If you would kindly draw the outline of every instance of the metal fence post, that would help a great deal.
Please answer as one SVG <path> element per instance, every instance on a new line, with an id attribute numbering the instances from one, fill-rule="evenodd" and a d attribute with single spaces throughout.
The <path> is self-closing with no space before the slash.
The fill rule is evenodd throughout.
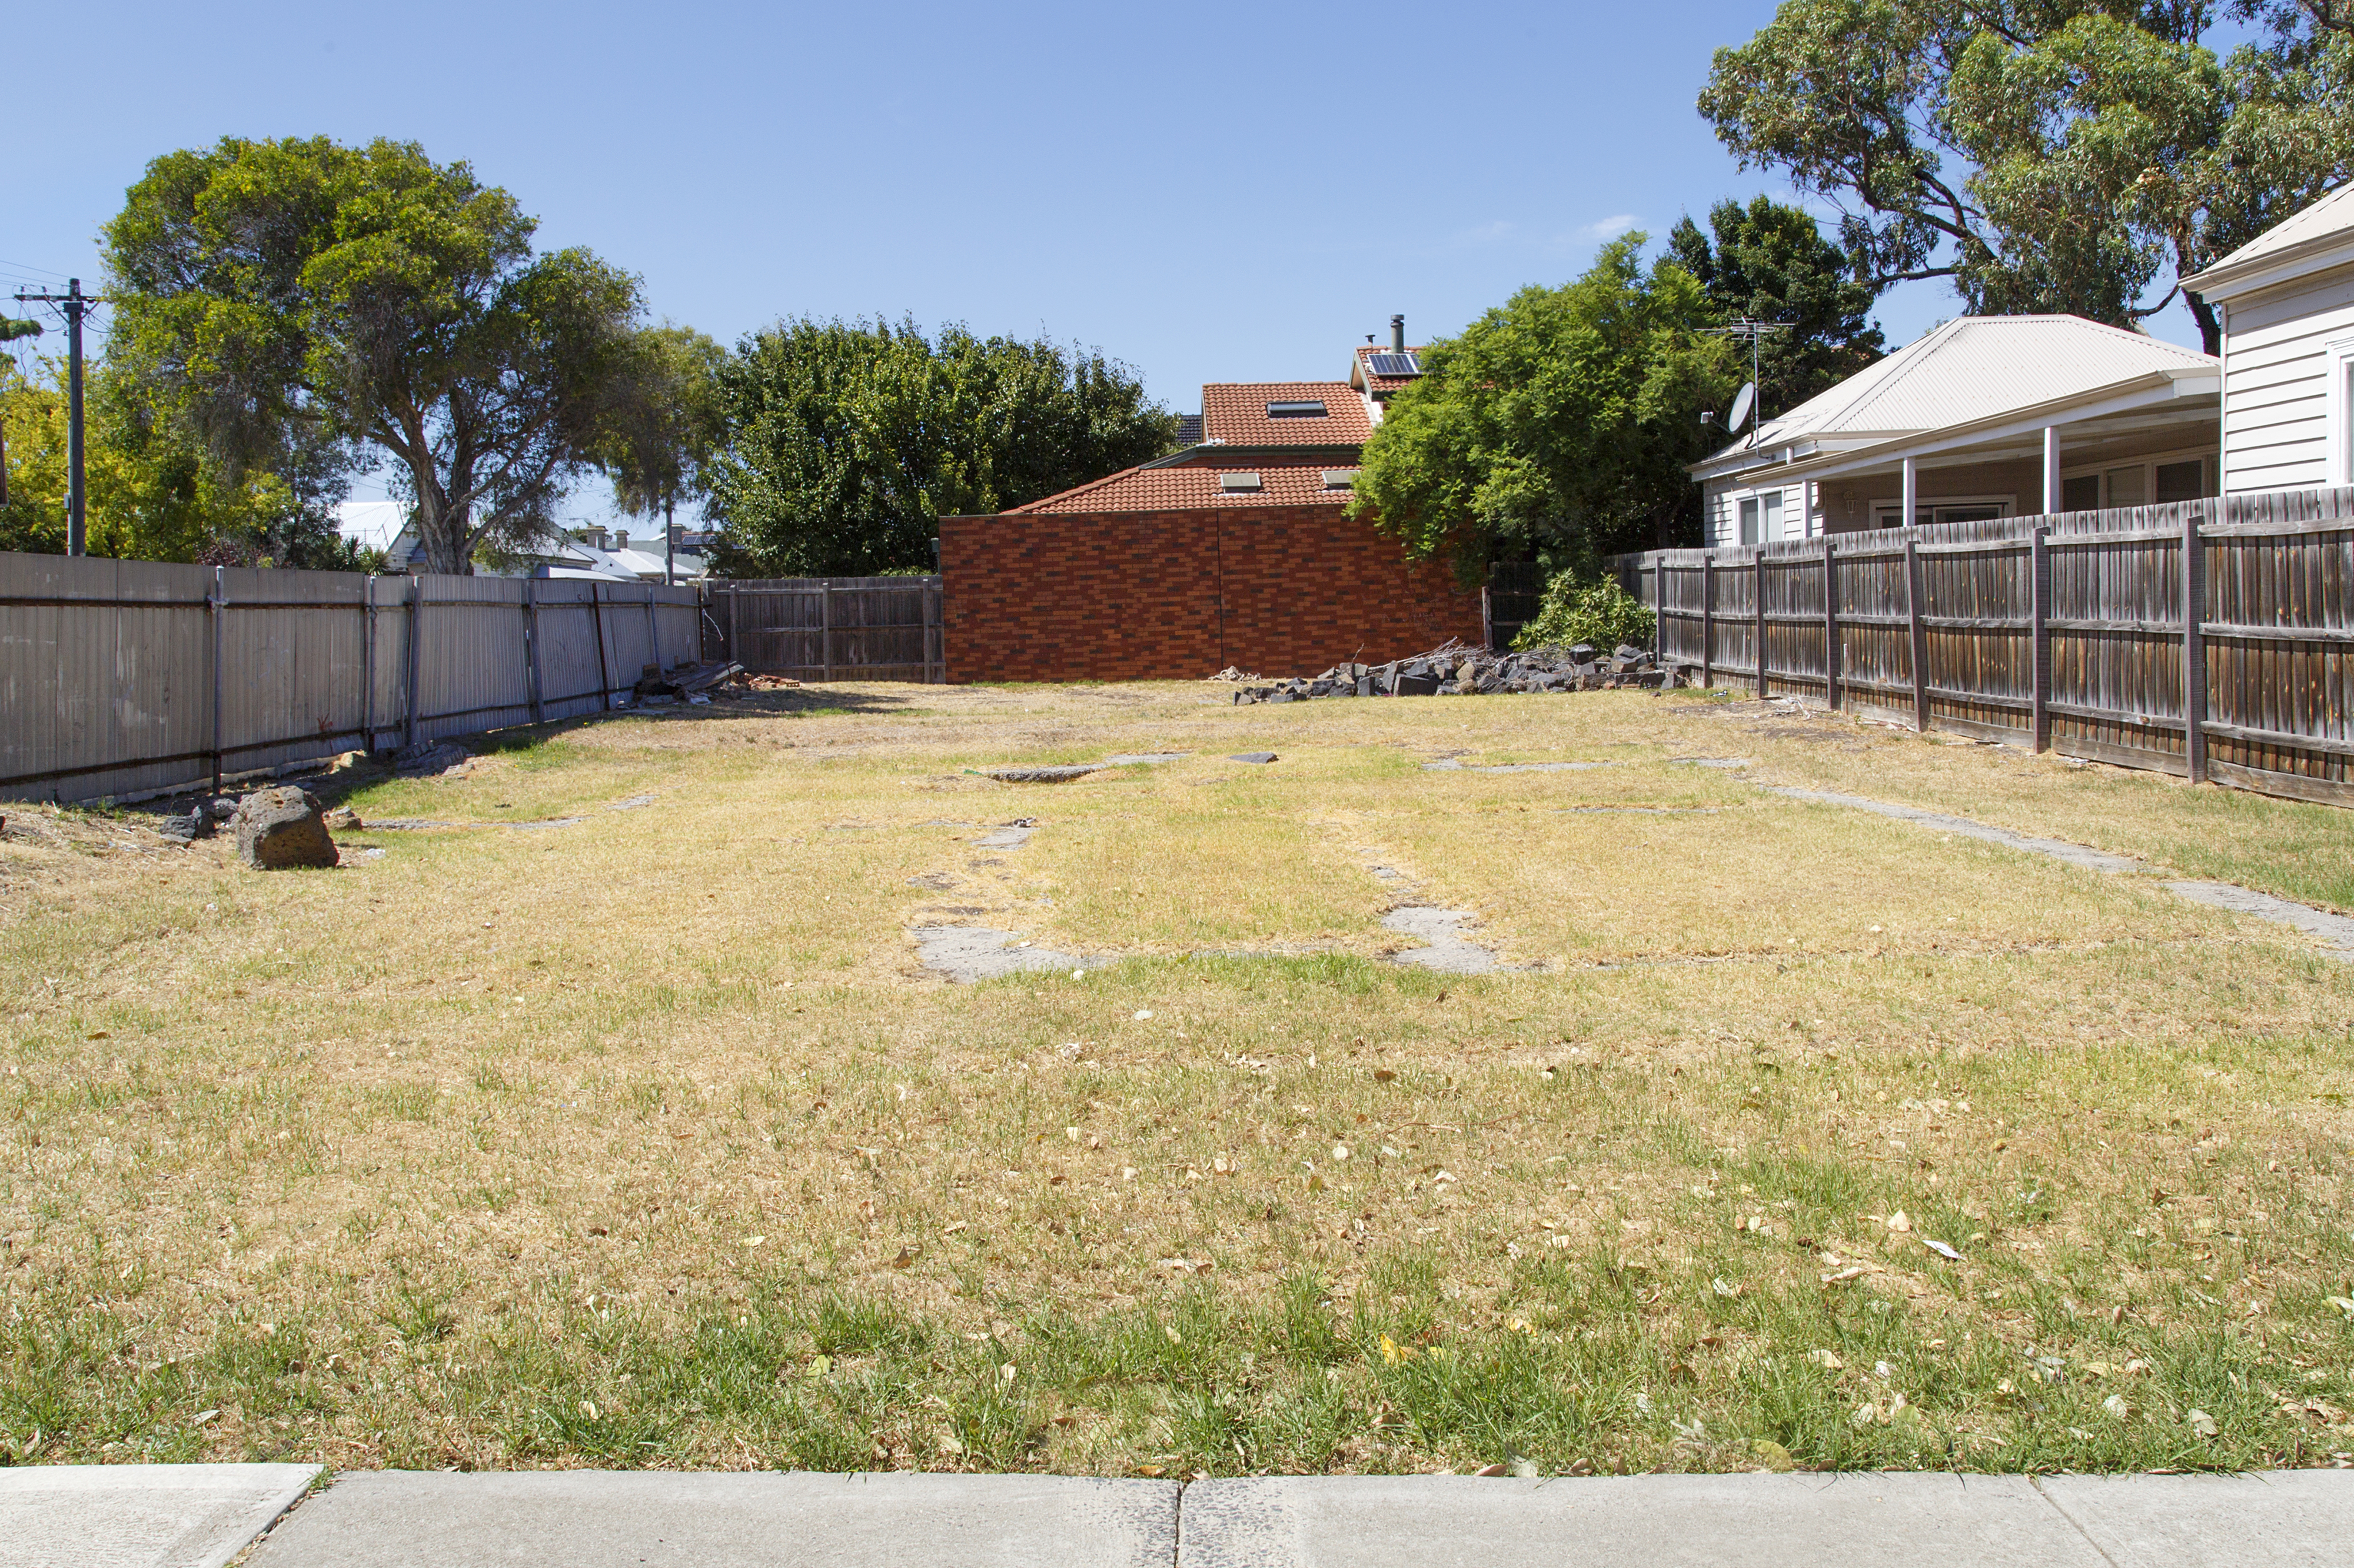
<path id="1" fill-rule="evenodd" d="M 2203 623 L 2206 611 L 2204 549 L 2200 531 L 2203 507 L 2195 502 L 2186 507 L 2183 540 L 2184 676 L 2182 692 L 2188 778 L 2194 785 L 2207 780 L 2206 740 L 2203 726 L 2207 717 L 2207 686 L 2203 643 Z"/>
<path id="2" fill-rule="evenodd" d="M 2050 748 L 2050 700 L 2052 686 L 2050 626 L 2050 557 L 2048 550 L 2048 525 L 2038 524 L 2030 533 L 2031 705 L 2031 715 L 2032 750 L 2039 753 Z"/>
<path id="3" fill-rule="evenodd" d="M 524 580 L 525 636 L 527 660 L 527 671 L 533 722 L 536 725 L 545 722 L 545 715 L 536 577 L 528 577 Z"/>
<path id="4" fill-rule="evenodd" d="M 606 635 L 602 614 L 602 582 L 591 580 L 592 623 L 598 650 L 600 684 L 600 710 L 611 712 L 613 693 L 606 643 Z"/>
<path id="5" fill-rule="evenodd" d="M 412 576 L 409 580 L 408 614 L 406 747 L 418 745 L 421 702 L 420 685 L 421 658 L 421 609 L 423 599 L 423 577 Z"/>
<path id="6" fill-rule="evenodd" d="M 659 629 L 656 615 L 654 586 L 649 582 L 646 586 L 645 611 L 649 636 L 649 658 L 659 675 L 663 664 L 659 638 Z"/>
<path id="7" fill-rule="evenodd" d="M 1909 536 L 1903 542 L 1910 658 L 1916 732 L 1925 733 L 1929 726 L 1929 693 L 1927 680 L 1927 652 L 1924 614 L 1925 583 L 1915 538 Z"/>
<path id="8" fill-rule="evenodd" d="M 376 574 L 366 576 L 364 588 L 364 673 L 362 750 L 372 753 L 375 749 L 375 734 L 373 721 L 376 663 Z"/>
<path id="9" fill-rule="evenodd" d="M 1765 544 L 1755 546 L 1755 593 L 1754 614 L 1755 653 L 1755 691 L 1761 701 L 1768 695 L 1766 592 L 1766 555 Z"/>
<path id="10" fill-rule="evenodd" d="M 1841 705 L 1839 685 L 1841 651 L 1837 620 L 1838 574 L 1831 535 L 1823 535 L 1825 658 L 1827 706 L 1837 711 Z"/>
<path id="11" fill-rule="evenodd" d="M 832 679 L 832 651 L 831 609 L 832 588 L 831 578 L 821 581 L 821 659 L 822 679 L 829 683 Z"/>
<path id="12" fill-rule="evenodd" d="M 216 796 L 220 792 L 223 768 L 223 726 L 225 568 L 214 567 L 214 587 L 207 600 L 212 632 L 211 684 L 211 790 Z"/>
<path id="13" fill-rule="evenodd" d="M 741 663 L 744 658 L 739 638 L 739 614 L 740 588 L 731 582 L 726 588 L 728 607 L 727 655 L 730 662 Z"/>

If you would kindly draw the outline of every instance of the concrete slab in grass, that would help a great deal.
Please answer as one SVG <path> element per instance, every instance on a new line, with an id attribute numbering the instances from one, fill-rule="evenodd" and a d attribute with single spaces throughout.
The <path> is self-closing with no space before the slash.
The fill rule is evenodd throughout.
<path id="1" fill-rule="evenodd" d="M 0 1564 L 7 1568 L 219 1568 L 232 1560 L 305 1491 L 320 1467 L 302 1464 L 127 1465 L 37 1466 L 0 1468 Z"/>
<path id="2" fill-rule="evenodd" d="M 1620 1568 L 1624 1565 L 1767 1568 L 2107 1568 L 2098 1552 L 2022 1478 L 1922 1474 L 1746 1474 L 1571 1478 L 1540 1481 L 1463 1477 L 1262 1478 L 1195 1482 L 1185 1490 L 1178 1568 Z"/>
<path id="3" fill-rule="evenodd" d="M 2055 1477 L 2039 1482 L 2041 1490 L 2116 1564 L 2152 1568 L 2332 1568 L 2354 1559 L 2354 1470 L 2300 1470 L 2224 1476 Z"/>
<path id="4" fill-rule="evenodd" d="M 798 1568 L 866 1568 L 920 1563 L 931 1568 L 1023 1568 L 1048 1563 L 1164 1568 L 1176 1555 L 1177 1487 L 1175 1482 L 1008 1475 L 698 1473 L 565 1471 L 464 1474 L 374 1472 L 348 1475 L 308 1503 L 253 1554 L 249 1568 L 730 1568 L 792 1563 Z"/>

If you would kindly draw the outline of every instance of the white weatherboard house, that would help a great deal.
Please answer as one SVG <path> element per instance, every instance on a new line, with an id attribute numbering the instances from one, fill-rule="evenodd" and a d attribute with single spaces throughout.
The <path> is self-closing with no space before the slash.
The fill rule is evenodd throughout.
<path id="1" fill-rule="evenodd" d="M 2224 327 L 2222 491 L 2226 495 L 2354 485 L 2354 184 L 2325 196 L 2184 283 L 2221 311 Z"/>
<path id="2" fill-rule="evenodd" d="M 1960 317 L 1756 429 L 1688 471 L 1704 486 L 1705 542 L 1712 546 L 1751 545 L 1892 526 L 1909 517 L 1924 524 L 2168 502 L 2216 495 L 2222 363 L 2203 354 L 2070 315 Z"/>

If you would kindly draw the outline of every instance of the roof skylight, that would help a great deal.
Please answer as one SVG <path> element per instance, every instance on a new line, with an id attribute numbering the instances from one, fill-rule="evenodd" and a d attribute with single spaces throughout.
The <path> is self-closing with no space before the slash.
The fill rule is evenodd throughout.
<path id="1" fill-rule="evenodd" d="M 1322 400 L 1293 400 L 1289 401 L 1271 401 L 1267 404 L 1267 414 L 1269 418 L 1320 418 L 1329 417 L 1326 406 Z"/>
<path id="2" fill-rule="evenodd" d="M 1221 493 L 1258 493 L 1262 490 L 1261 475 L 1257 471 L 1225 471 L 1218 476 Z"/>

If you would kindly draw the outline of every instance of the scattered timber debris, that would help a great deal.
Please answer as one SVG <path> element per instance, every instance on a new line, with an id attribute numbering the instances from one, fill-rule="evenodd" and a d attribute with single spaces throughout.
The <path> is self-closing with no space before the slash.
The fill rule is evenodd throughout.
<path id="1" fill-rule="evenodd" d="M 1294 678 L 1235 691 L 1236 705 L 1291 702 L 1331 697 L 1553 693 L 1624 688 L 1658 689 L 1692 684 L 1697 672 L 1687 666 L 1662 667 L 1651 652 L 1624 644 L 1606 654 L 1590 645 L 1546 646 L 1503 654 L 1452 642 L 1428 653 L 1376 665 L 1352 662 L 1336 665 L 1316 676 Z"/>

